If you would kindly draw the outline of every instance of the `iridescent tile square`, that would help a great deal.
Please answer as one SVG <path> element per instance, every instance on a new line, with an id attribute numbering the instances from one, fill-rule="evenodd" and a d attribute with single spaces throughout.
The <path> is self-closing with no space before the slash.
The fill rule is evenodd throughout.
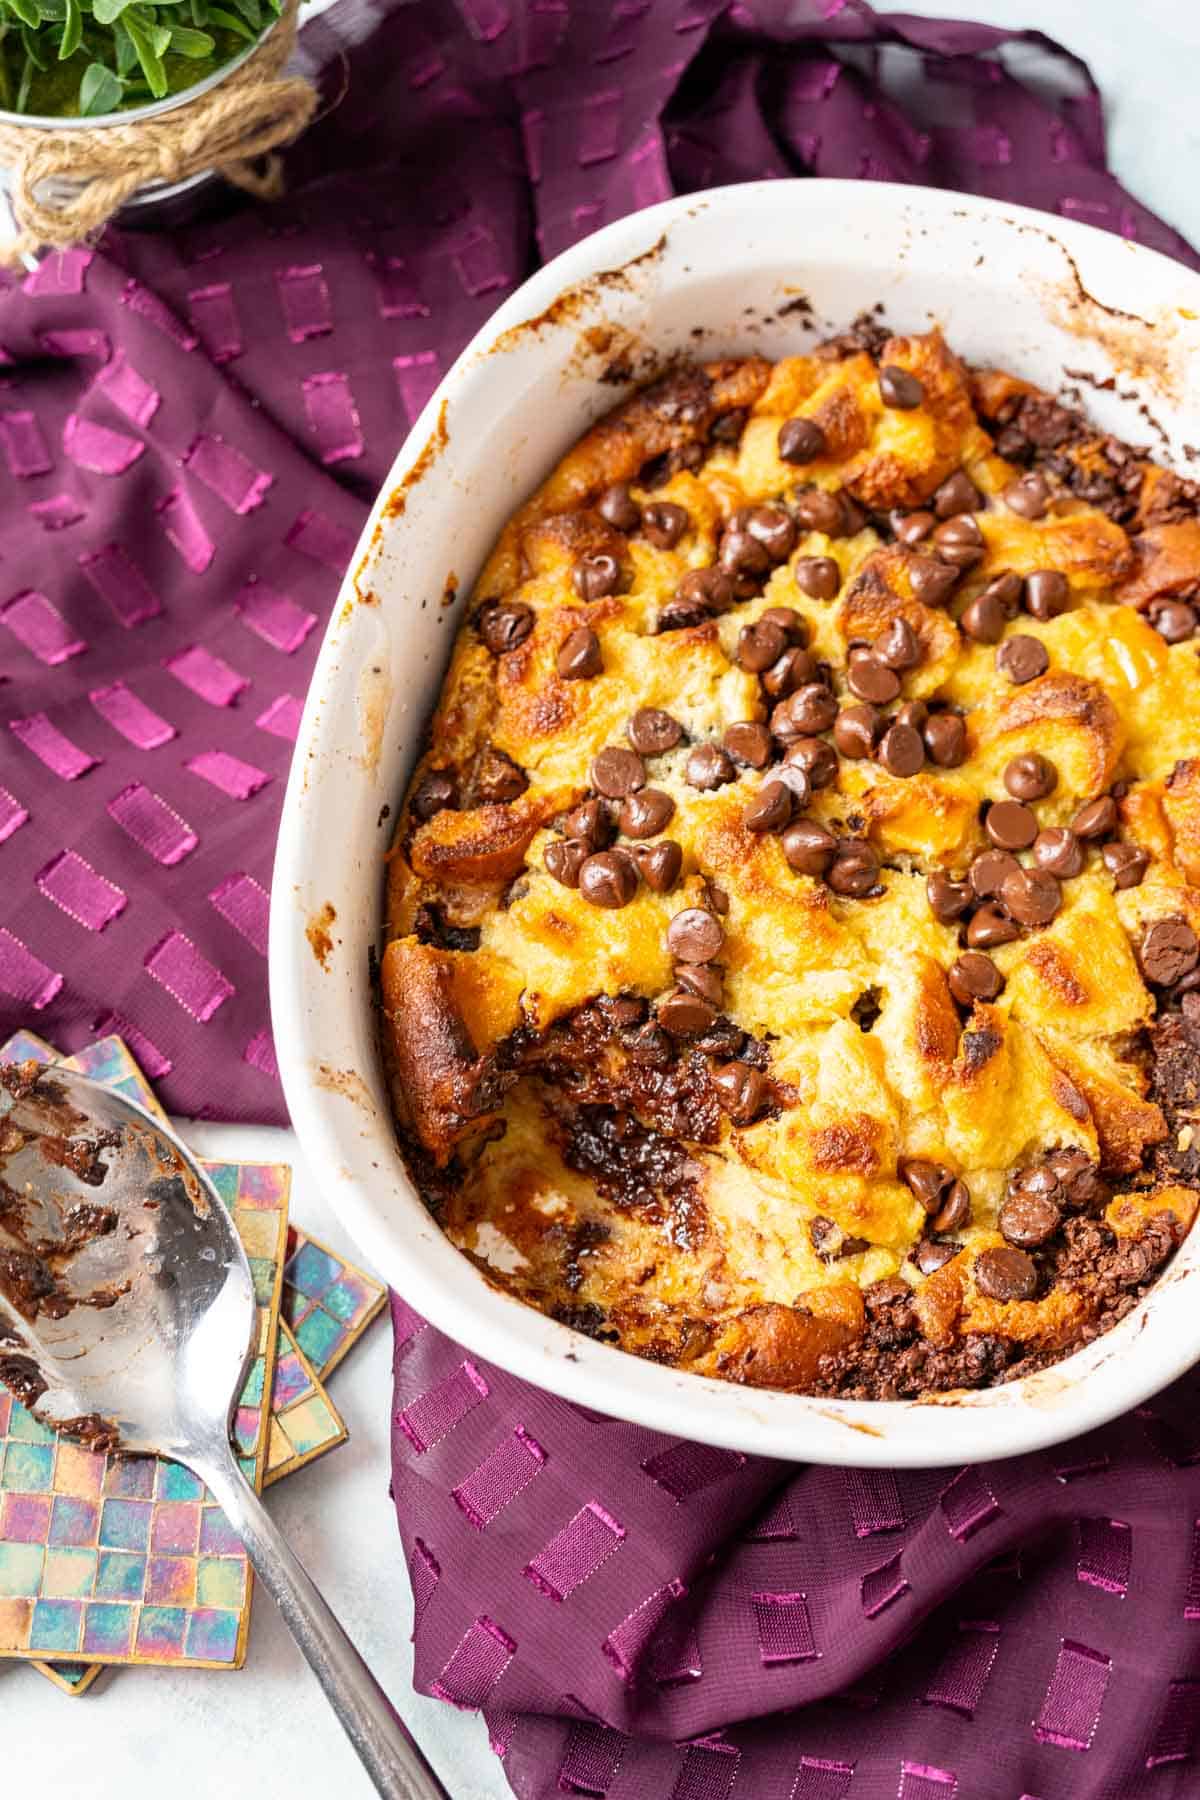
<path id="1" fill-rule="evenodd" d="M 244 1211 L 239 1203 L 237 1218 L 237 1227 L 248 1255 L 252 1258 L 274 1259 L 279 1243 L 278 1214 L 277 1209 L 269 1212 Z"/>
<path id="2" fill-rule="evenodd" d="M 29 1648 L 49 1654 L 69 1654 L 79 1650 L 82 1626 L 83 1606 L 81 1601 L 69 1599 L 42 1599 L 35 1603 L 29 1639 Z"/>
<path id="3" fill-rule="evenodd" d="M 247 1163 L 238 1166 L 238 1179 L 236 1185 L 236 1204 L 239 1210 L 244 1209 L 278 1212 L 286 1192 L 287 1172 L 283 1165 Z"/>
<path id="4" fill-rule="evenodd" d="M 45 1543 L 48 1539 L 51 1515 L 52 1500 L 50 1495 L 5 1493 L 0 1511 L 0 1539 L 25 1543 Z"/>
<path id="5" fill-rule="evenodd" d="M 100 1495 L 105 1474 L 106 1460 L 104 1455 L 84 1449 L 81 1445 L 63 1439 L 59 1442 L 54 1475 L 54 1490 L 57 1494 L 88 1498 Z"/>
<path id="6" fill-rule="evenodd" d="M 46 1551 L 41 1591 L 44 1598 L 85 1598 L 92 1594 L 97 1568 L 97 1553 L 92 1549 L 51 1548 Z"/>
<path id="7" fill-rule="evenodd" d="M 150 1546 L 158 1554 L 194 1555 L 198 1547 L 201 1508 L 196 1502 L 160 1502 L 155 1510 Z"/>
<path id="8" fill-rule="evenodd" d="M 344 1324 L 350 1324 L 372 1297 L 369 1289 L 358 1279 L 347 1274 L 342 1276 L 322 1297 L 321 1303 L 324 1309 L 331 1313 Z"/>
<path id="9" fill-rule="evenodd" d="M 184 1654 L 184 1642 L 189 1614 L 185 1608 L 144 1605 L 141 1610 L 137 1628 L 136 1647 L 140 1655 L 158 1657 L 165 1661 L 179 1660 Z"/>
<path id="10" fill-rule="evenodd" d="M 312 1299 L 318 1299 L 332 1286 L 341 1272 L 341 1266 L 334 1257 L 309 1242 L 303 1245 L 285 1266 L 285 1280 Z"/>
<path id="11" fill-rule="evenodd" d="M 313 1311 L 294 1326 L 294 1334 L 298 1343 L 314 1367 L 320 1369 L 340 1346 L 345 1334 L 344 1328 L 330 1316 L 318 1309 Z"/>
<path id="12" fill-rule="evenodd" d="M 55 1433 L 46 1426 L 17 1401 L 12 1406 L 9 1434 L 10 1438 L 27 1442 L 52 1446 L 55 1439 Z"/>
<path id="13" fill-rule="evenodd" d="M 49 1492 L 53 1484 L 54 1444 L 23 1442 L 10 1439 L 5 1457 L 3 1473 L 0 1483 L 6 1491 L 24 1493 Z"/>
<path id="14" fill-rule="evenodd" d="M 272 1387 L 272 1409 L 277 1412 L 284 1407 L 290 1405 L 309 1389 L 311 1385 L 309 1376 L 298 1356 L 291 1352 L 277 1357 Z"/>
<path id="15" fill-rule="evenodd" d="M 142 1552 L 148 1548 L 153 1510 L 149 1503 L 109 1498 L 103 1504 L 99 1542 L 106 1547 Z"/>
<path id="16" fill-rule="evenodd" d="M 44 1554 L 41 1545 L 0 1544 L 0 1597 L 9 1598 L 32 1596 L 40 1591 Z"/>
<path id="17" fill-rule="evenodd" d="M 192 1606 L 197 1599 L 197 1560 L 192 1557 L 156 1556 L 150 1557 L 146 1595 L 148 1601 L 161 1606 Z"/>
<path id="18" fill-rule="evenodd" d="M 276 1277 L 276 1267 L 273 1261 L 265 1257 L 250 1256 L 249 1263 L 256 1299 L 261 1308 L 269 1305 L 274 1292 Z"/>
<path id="19" fill-rule="evenodd" d="M 196 1572 L 196 1599 L 202 1606 L 238 1610 L 242 1605 L 246 1581 L 246 1568 L 243 1560 L 225 1557 L 200 1557 Z"/>
<path id="20" fill-rule="evenodd" d="M 28 1638 L 32 1617 L 33 1601 L 28 1598 L 4 1597 L 0 1587 L 0 1651 L 12 1653 L 26 1650 L 28 1643 Z"/>
<path id="21" fill-rule="evenodd" d="M 104 1479 L 103 1490 L 106 1495 L 127 1499 L 150 1500 L 154 1497 L 155 1475 L 156 1464 L 153 1458 L 111 1458 Z"/>
<path id="22" fill-rule="evenodd" d="M 158 1466 L 157 1485 L 157 1496 L 160 1501 L 198 1501 L 202 1499 L 205 1491 L 202 1483 L 191 1471 L 176 1463 L 160 1462 Z"/>
<path id="23" fill-rule="evenodd" d="M 98 1539 L 100 1509 L 97 1502 L 58 1495 L 54 1498 L 48 1538 L 50 1544 L 80 1546 L 93 1545 Z"/>
<path id="24" fill-rule="evenodd" d="M 242 1543 L 228 1523 L 219 1507 L 213 1505 L 203 1508 L 200 1533 L 200 1551 L 202 1555 L 228 1556 L 242 1553 Z"/>
<path id="25" fill-rule="evenodd" d="M 134 1625 L 138 1609 L 130 1605 L 91 1602 L 87 1604 L 82 1646 L 83 1651 L 90 1654 L 124 1658 L 131 1653 Z"/>
<path id="26" fill-rule="evenodd" d="M 238 1184 L 238 1164 L 206 1161 L 203 1166 L 208 1177 L 211 1181 L 223 1202 L 228 1208 L 232 1208 L 236 1201 Z"/>
<path id="27" fill-rule="evenodd" d="M 98 1599 L 132 1602 L 142 1600 L 145 1585 L 146 1559 L 143 1555 L 130 1554 L 120 1551 L 101 1550 L 99 1559 L 94 1593 Z"/>
<path id="28" fill-rule="evenodd" d="M 338 1432 L 337 1424 L 323 1398 L 314 1394 L 307 1400 L 293 1407 L 286 1416 L 285 1429 L 297 1455 L 306 1456 Z"/>
<path id="29" fill-rule="evenodd" d="M 189 1613 L 186 1640 L 186 1654 L 192 1659 L 225 1663 L 232 1663 L 237 1655 L 239 1614 L 233 1611 L 201 1608 Z"/>

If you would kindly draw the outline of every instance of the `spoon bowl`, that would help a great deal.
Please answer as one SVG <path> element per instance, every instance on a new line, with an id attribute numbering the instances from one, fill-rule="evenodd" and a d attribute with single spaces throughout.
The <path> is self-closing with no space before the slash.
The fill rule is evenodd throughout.
<path id="1" fill-rule="evenodd" d="M 253 1279 L 243 1245 L 213 1184 L 174 1134 L 126 1097 L 74 1072 L 31 1064 L 0 1065 L 0 1380 L 44 1422 L 99 1449 L 170 1456 L 199 1475 L 221 1507 L 332 1704 L 378 1792 L 389 1800 L 447 1800 L 444 1788 L 242 1473 L 229 1441 L 230 1420 L 256 1343 L 257 1317 Z"/>

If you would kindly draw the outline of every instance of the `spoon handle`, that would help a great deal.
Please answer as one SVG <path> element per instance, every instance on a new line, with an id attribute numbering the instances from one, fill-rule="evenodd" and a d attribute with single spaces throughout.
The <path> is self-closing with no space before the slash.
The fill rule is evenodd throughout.
<path id="1" fill-rule="evenodd" d="M 449 1796 L 385 1694 L 302 1565 L 233 1460 L 217 1454 L 191 1464 L 219 1501 L 230 1525 L 241 1538 L 254 1569 L 275 1600 L 286 1625 L 309 1664 L 383 1800 L 449 1800 Z"/>

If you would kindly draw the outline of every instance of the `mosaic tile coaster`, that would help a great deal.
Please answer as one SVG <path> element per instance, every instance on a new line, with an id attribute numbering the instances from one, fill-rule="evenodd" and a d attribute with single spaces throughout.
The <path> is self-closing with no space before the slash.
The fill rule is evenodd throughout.
<path id="1" fill-rule="evenodd" d="M 104 1673 L 105 1664 L 89 1664 L 67 1663 L 54 1664 L 35 1661 L 30 1665 L 70 1697 L 78 1697 L 87 1693 Z"/>
<path id="2" fill-rule="evenodd" d="M 346 1441 L 349 1431 L 286 1324 L 281 1319 L 274 1368 L 265 1485 L 272 1485 Z"/>
<path id="3" fill-rule="evenodd" d="M 244 1660 L 252 1588 L 245 1553 L 204 1486 L 184 1468 L 160 1459 L 105 1457 L 54 1435 L 0 1388 L 0 1657 L 65 1660 L 68 1664 L 109 1662 L 235 1667 Z M 235 1416 L 234 1432 L 243 1468 L 259 1489 L 265 1475 L 271 1413 L 263 1398 L 272 1391 L 290 1183 L 287 1165 L 204 1162 L 246 1245 L 259 1306 L 259 1347 Z M 105 1075 L 128 1092 L 145 1082 L 123 1044 L 109 1039 L 68 1060 L 86 1072 Z M 52 1048 L 23 1033 L 0 1050 L 0 1056 L 57 1060 Z M 70 1683 L 72 1677 L 52 1668 L 49 1677 Z"/>
<path id="4" fill-rule="evenodd" d="M 361 1337 L 386 1304 L 386 1288 L 331 1249 L 308 1237 L 299 1227 L 289 1226 L 283 1293 L 283 1316 L 318 1377 L 323 1381 Z"/>

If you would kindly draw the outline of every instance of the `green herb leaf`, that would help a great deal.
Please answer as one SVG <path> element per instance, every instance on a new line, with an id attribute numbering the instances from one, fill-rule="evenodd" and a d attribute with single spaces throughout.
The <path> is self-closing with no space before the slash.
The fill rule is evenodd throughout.
<path id="1" fill-rule="evenodd" d="M 50 46 L 46 39 L 41 39 L 22 24 L 20 34 L 26 55 L 39 71 L 48 65 L 43 59 L 44 53 L 48 59 Z"/>
<path id="2" fill-rule="evenodd" d="M 40 22 L 40 15 L 35 0 L 6 0 L 9 7 L 23 25 L 36 29 Z"/>
<path id="3" fill-rule="evenodd" d="M 165 97 L 169 90 L 167 76 L 154 40 L 154 28 L 147 24 L 138 8 L 128 4 L 125 9 L 122 22 L 132 41 L 141 67 L 151 92 L 156 99 Z"/>
<path id="4" fill-rule="evenodd" d="M 117 74 L 123 78 L 129 77 L 137 66 L 137 53 L 122 21 L 118 19 L 113 28 L 116 51 L 116 64 Z"/>
<path id="5" fill-rule="evenodd" d="M 221 7 L 210 5 L 208 9 L 208 22 L 212 25 L 222 27 L 249 41 L 253 41 L 257 34 L 247 26 L 245 22 L 236 15 Z"/>
<path id="6" fill-rule="evenodd" d="M 94 18 L 97 24 L 106 25 L 112 24 L 122 13 L 132 0 L 93 0 L 92 10 Z"/>
<path id="7" fill-rule="evenodd" d="M 93 62 L 87 67 L 81 80 L 79 96 L 81 115 L 91 117 L 100 116 L 117 110 L 123 97 L 124 84 L 110 69 L 101 64 Z"/>
<path id="8" fill-rule="evenodd" d="M 176 54 L 195 59 L 202 59 L 211 55 L 215 48 L 215 40 L 206 32 L 196 30 L 186 27 L 172 27 L 168 33 L 170 50 Z"/>
<path id="9" fill-rule="evenodd" d="M 67 0 L 67 13 L 60 41 L 58 55 L 60 61 L 66 61 L 79 47 L 82 40 L 82 14 L 79 0 Z"/>
<path id="10" fill-rule="evenodd" d="M 29 92 L 36 66 L 32 58 L 26 53 L 16 99 L 15 108 L 17 112 L 22 113 L 27 112 Z"/>

